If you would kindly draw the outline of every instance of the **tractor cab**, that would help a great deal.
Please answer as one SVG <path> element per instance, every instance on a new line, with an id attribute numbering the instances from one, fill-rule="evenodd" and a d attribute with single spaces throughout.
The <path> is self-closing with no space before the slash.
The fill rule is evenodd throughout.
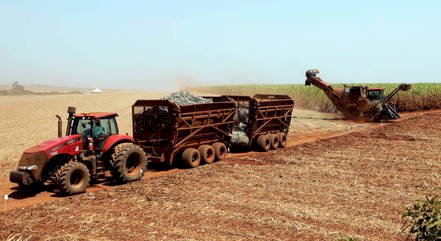
<path id="1" fill-rule="evenodd" d="M 97 147 L 97 149 L 101 149 L 104 140 L 109 136 L 118 134 L 118 128 L 116 118 L 118 116 L 117 113 L 107 112 L 99 112 L 79 113 L 75 113 L 75 108 L 71 107 L 67 110 L 69 115 L 67 125 L 66 136 L 75 135 L 77 134 L 82 135 L 84 142 L 84 149 L 96 149 L 93 147 Z"/>
<path id="2" fill-rule="evenodd" d="M 71 124 L 68 128 L 69 135 L 79 134 L 92 137 L 97 138 L 103 135 L 111 135 L 118 134 L 118 128 L 117 123 L 115 118 L 117 115 L 116 113 L 98 112 L 92 113 L 82 113 L 73 115 L 71 122 Z M 100 133 L 93 130 L 101 129 L 103 131 Z"/>
<path id="3" fill-rule="evenodd" d="M 369 100 L 374 101 L 378 101 L 384 98 L 384 88 L 368 88 L 367 92 L 367 96 Z"/>

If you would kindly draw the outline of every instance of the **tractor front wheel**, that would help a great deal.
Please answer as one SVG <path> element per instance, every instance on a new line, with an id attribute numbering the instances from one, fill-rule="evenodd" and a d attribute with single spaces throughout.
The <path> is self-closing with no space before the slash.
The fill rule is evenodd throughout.
<path id="1" fill-rule="evenodd" d="M 123 143 L 118 145 L 114 148 L 114 152 L 112 156 L 112 162 L 113 166 L 112 175 L 115 181 L 122 183 L 140 180 L 142 176 L 143 170 L 146 166 L 146 156 L 143 150 L 138 146 L 132 143 Z"/>
<path id="2" fill-rule="evenodd" d="M 69 162 L 62 167 L 59 171 L 58 191 L 62 194 L 67 195 L 72 195 L 84 192 L 89 185 L 90 179 L 90 174 L 88 169 L 83 163 L 77 162 Z"/>

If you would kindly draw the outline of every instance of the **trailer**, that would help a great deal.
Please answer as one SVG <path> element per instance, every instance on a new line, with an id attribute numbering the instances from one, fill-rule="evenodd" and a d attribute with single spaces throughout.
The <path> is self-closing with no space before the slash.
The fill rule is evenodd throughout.
<path id="1" fill-rule="evenodd" d="M 237 109 L 235 119 L 236 120 L 230 143 L 232 145 L 246 146 L 251 147 L 256 146 L 262 151 L 267 151 L 271 149 L 282 148 L 286 146 L 288 134 L 294 106 L 294 100 L 286 95 L 279 95 L 257 94 L 253 97 L 247 96 L 242 96 L 224 95 L 219 98 L 228 98 L 234 101 Z"/>
<path id="2" fill-rule="evenodd" d="M 209 163 L 225 159 L 227 152 L 227 146 L 229 138 L 235 123 L 236 103 L 229 98 L 219 97 L 209 103 L 202 104 L 180 105 L 167 100 L 139 100 L 134 103 L 132 107 L 133 136 L 136 142 L 145 152 L 149 162 L 158 162 L 172 164 L 182 164 L 187 167 L 195 167 L 202 163 Z"/>

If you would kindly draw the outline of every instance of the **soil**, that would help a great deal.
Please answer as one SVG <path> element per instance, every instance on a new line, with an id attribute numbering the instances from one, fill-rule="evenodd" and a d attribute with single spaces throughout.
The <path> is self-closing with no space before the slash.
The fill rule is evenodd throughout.
<path id="1" fill-rule="evenodd" d="M 8 200 L 6 212 L 0 213 L 0 240 L 11 236 L 37 240 L 148 240 L 153 239 L 176 240 L 186 239 L 221 240 L 259 240 L 334 240 L 347 237 L 356 237 L 362 240 L 404 240 L 407 236 L 402 231 L 402 213 L 408 204 L 427 195 L 441 194 L 441 158 L 438 153 L 441 148 L 441 111 L 403 114 L 401 120 L 383 124 L 350 122 L 335 116 L 327 117 L 317 117 L 305 110 L 294 119 L 288 148 L 265 153 L 256 152 L 231 154 L 226 161 L 184 170 L 176 169 L 149 173 L 139 182 L 113 187 L 98 185 L 89 189 L 87 193 L 71 197 L 55 198 L 51 193 L 43 192 L 34 197 Z M 12 191 L 9 186 L 0 191 Z"/>

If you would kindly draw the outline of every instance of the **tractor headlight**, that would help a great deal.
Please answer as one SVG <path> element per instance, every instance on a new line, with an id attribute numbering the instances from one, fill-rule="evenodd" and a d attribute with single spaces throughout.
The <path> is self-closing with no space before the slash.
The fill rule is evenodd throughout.
<path id="1" fill-rule="evenodd" d="M 35 170 L 39 167 L 36 165 L 32 165 L 28 166 L 18 166 L 18 170 L 25 171 L 30 171 Z"/>

